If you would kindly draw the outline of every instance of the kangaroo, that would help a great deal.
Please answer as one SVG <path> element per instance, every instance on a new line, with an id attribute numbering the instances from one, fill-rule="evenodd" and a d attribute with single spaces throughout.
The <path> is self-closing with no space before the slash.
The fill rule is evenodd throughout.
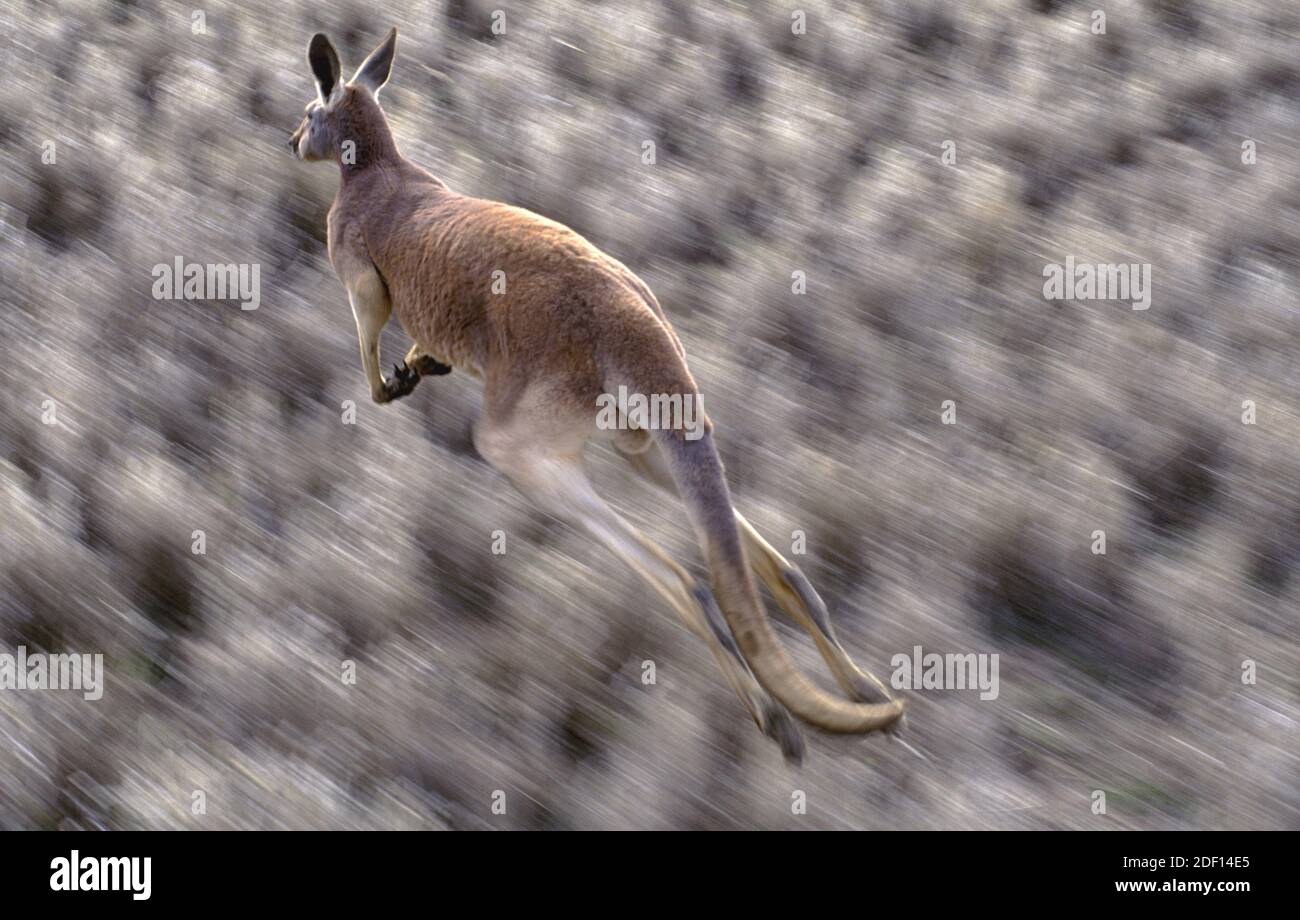
<path id="1" fill-rule="evenodd" d="M 596 424 L 600 398 L 617 390 L 699 400 L 699 390 L 686 362 L 685 351 L 652 291 L 633 272 L 571 229 L 521 208 L 459 194 L 401 155 L 377 98 L 393 70 L 397 34 L 394 28 L 344 84 L 337 52 L 324 33 L 311 36 L 306 55 L 318 92 L 288 144 L 301 161 L 333 160 L 340 168 L 340 186 L 328 216 L 328 255 L 349 299 L 360 342 L 362 365 L 372 398 L 381 404 L 404 396 L 424 377 L 462 371 L 483 382 L 483 410 L 472 431 L 478 453 L 542 509 L 586 531 L 631 567 L 706 645 L 761 731 L 776 741 L 788 762 L 802 760 L 804 739 L 792 714 L 812 726 L 832 733 L 862 733 L 894 727 L 905 710 L 878 679 L 855 665 L 836 637 L 825 606 L 805 576 L 769 544 L 733 507 L 710 421 L 702 411 L 700 429 Z M 648 481 L 680 497 L 706 556 L 712 587 L 696 579 L 601 499 L 583 470 L 583 449 L 593 440 L 606 441 Z M 755 572 L 784 611 L 809 633 L 850 703 L 820 690 L 796 669 L 765 615 L 756 586 Z M 414 345 L 388 379 L 380 371 L 379 335 L 394 311 Z"/>

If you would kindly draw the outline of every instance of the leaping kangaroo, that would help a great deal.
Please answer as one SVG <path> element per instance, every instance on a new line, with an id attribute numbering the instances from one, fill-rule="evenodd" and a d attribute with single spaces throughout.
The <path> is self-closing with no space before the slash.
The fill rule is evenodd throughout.
<path id="1" fill-rule="evenodd" d="M 458 370 L 483 381 L 483 411 L 473 430 L 477 452 L 541 508 L 589 532 L 635 570 L 705 643 L 757 724 L 794 763 L 802 758 L 805 741 L 791 713 L 815 727 L 835 733 L 863 733 L 892 726 L 905 710 L 878 679 L 857 667 L 834 635 L 825 605 L 805 576 L 779 553 L 733 508 L 710 421 L 702 416 L 701 430 L 637 427 L 610 430 L 596 424 L 599 399 L 616 391 L 700 398 L 681 344 L 652 291 L 634 273 L 568 227 L 517 207 L 461 195 L 401 155 L 377 98 L 394 65 L 395 28 L 344 84 L 337 50 L 323 33 L 312 36 L 306 54 L 318 91 L 289 143 L 299 160 L 332 160 L 340 166 L 340 187 L 328 215 L 328 253 L 335 272 L 347 291 L 359 335 L 362 363 L 372 397 L 380 404 L 410 394 L 422 377 Z M 603 501 L 582 469 L 583 448 L 593 439 L 608 440 L 645 478 L 681 498 L 706 555 L 712 586 L 701 583 Z M 782 609 L 809 633 L 850 703 L 816 688 L 792 663 L 762 608 L 753 573 L 766 585 Z M 414 345 L 389 380 L 380 371 L 379 338 L 394 309 Z"/>

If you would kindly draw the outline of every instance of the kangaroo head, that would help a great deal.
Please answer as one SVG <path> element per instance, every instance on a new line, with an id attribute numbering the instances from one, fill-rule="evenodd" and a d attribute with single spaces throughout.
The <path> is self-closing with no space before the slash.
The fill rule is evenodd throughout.
<path id="1" fill-rule="evenodd" d="M 342 83 L 340 58 L 330 40 L 322 32 L 313 35 L 308 45 L 307 58 L 317 89 L 317 98 L 307 104 L 303 120 L 290 137 L 289 146 L 296 157 L 306 161 L 333 159 L 345 165 L 362 165 L 379 153 L 394 147 L 386 120 L 378 103 L 378 94 L 389 78 L 395 53 L 396 33 L 395 27 L 358 68 L 350 82 Z"/>

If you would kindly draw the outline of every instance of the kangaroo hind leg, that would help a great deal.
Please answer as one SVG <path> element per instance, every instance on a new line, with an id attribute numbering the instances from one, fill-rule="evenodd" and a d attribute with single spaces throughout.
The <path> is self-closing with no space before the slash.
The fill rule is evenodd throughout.
<path id="1" fill-rule="evenodd" d="M 595 491 L 581 466 L 581 444 L 558 453 L 539 453 L 534 439 L 522 439 L 480 422 L 475 439 L 481 453 L 542 509 L 589 533 L 624 562 L 675 611 L 691 632 L 704 641 L 737 695 L 763 732 L 777 741 L 787 761 L 800 762 L 804 749 L 803 737 L 792 715 L 759 684 L 740 652 L 707 585 L 701 583 L 605 503 Z"/>
<path id="2" fill-rule="evenodd" d="M 866 703 L 889 702 L 892 698 L 883 682 L 855 664 L 836 636 L 824 603 L 804 574 L 769 544 L 739 512 L 734 512 L 742 536 L 749 565 L 776 600 L 779 607 L 812 637 L 820 653 L 840 687 L 853 700 Z M 641 452 L 626 451 L 616 443 L 622 454 L 644 478 L 675 495 L 676 487 L 661 450 L 656 446 Z"/>

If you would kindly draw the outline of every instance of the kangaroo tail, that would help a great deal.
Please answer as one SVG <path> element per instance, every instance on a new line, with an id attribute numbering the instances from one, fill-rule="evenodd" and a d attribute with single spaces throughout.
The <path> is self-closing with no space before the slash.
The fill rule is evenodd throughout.
<path id="1" fill-rule="evenodd" d="M 904 705 L 901 699 L 881 704 L 852 703 L 835 698 L 816 687 L 796 669 L 765 615 L 745 555 L 722 465 L 710 430 L 691 441 L 682 430 L 664 429 L 654 432 L 666 453 L 676 483 L 701 542 L 709 567 L 717 601 L 742 653 L 760 683 L 795 715 L 813 726 L 835 733 L 863 733 L 887 727 L 903 715 Z"/>

